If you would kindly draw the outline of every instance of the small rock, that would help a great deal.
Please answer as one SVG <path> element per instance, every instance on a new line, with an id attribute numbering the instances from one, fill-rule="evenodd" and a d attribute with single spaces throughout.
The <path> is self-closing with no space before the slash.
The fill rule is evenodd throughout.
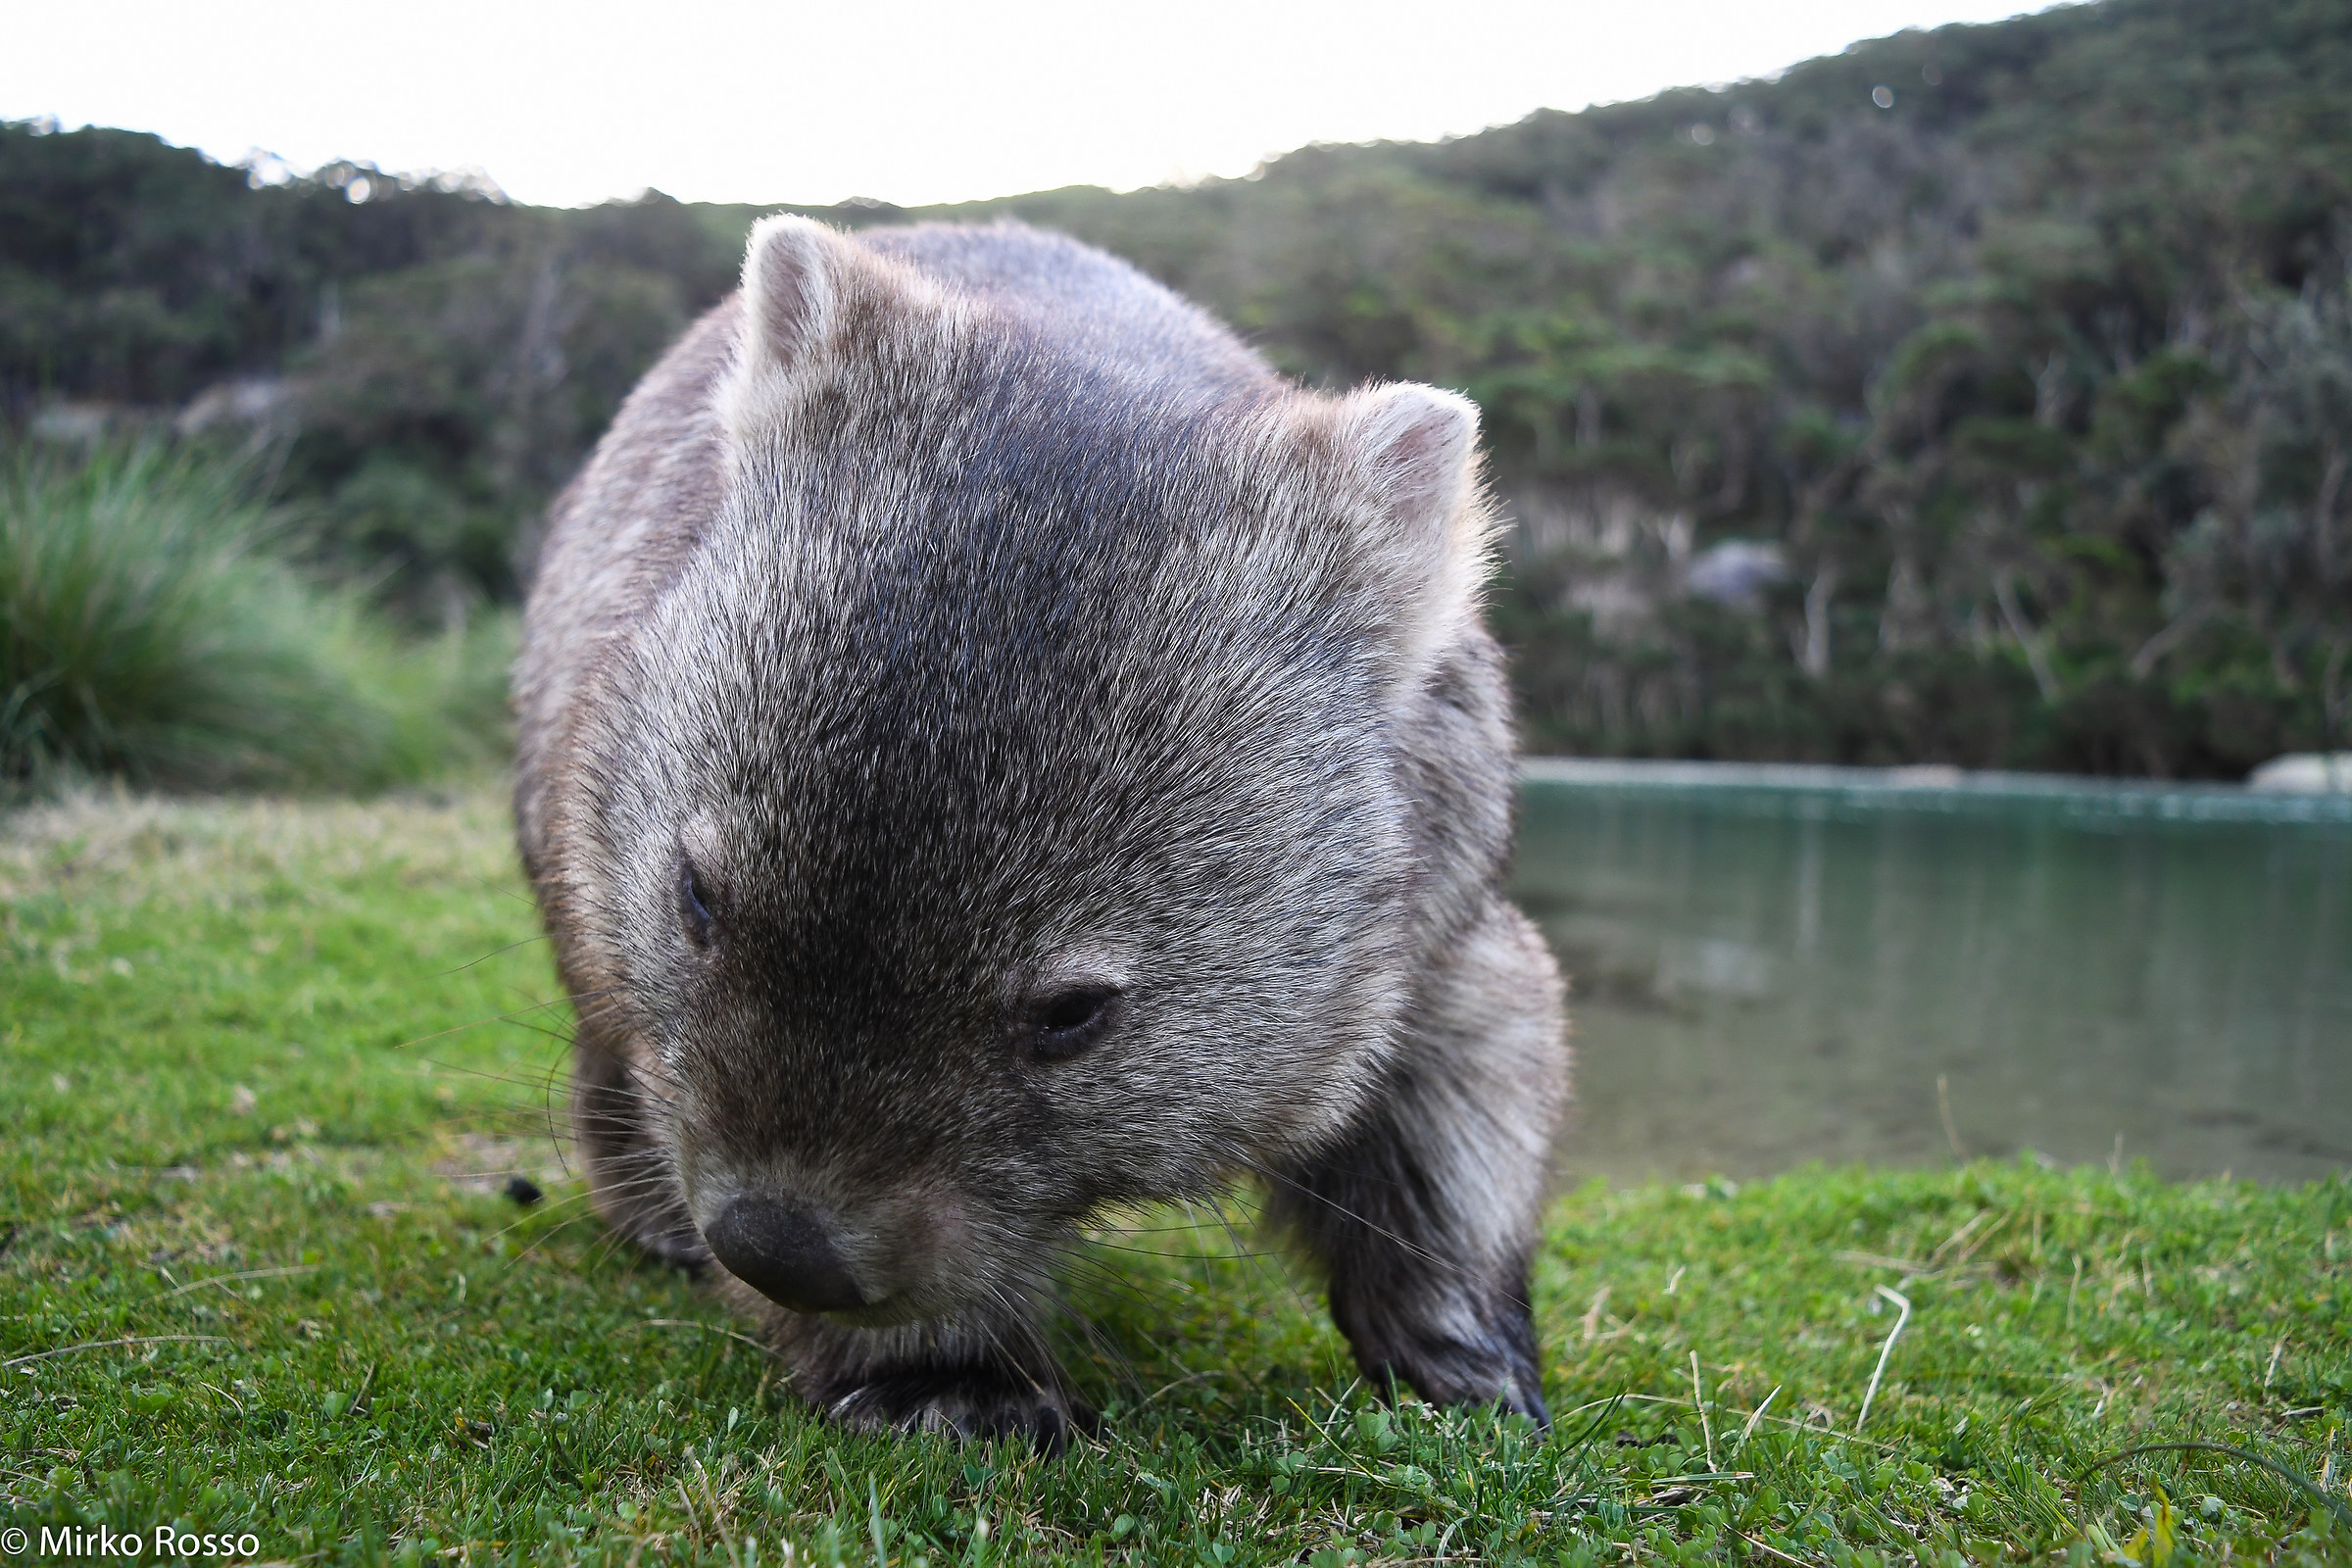
<path id="1" fill-rule="evenodd" d="M 2246 783 L 2255 792 L 2300 794 L 2352 793 L 2352 753 L 2279 755 L 2254 769 Z"/>
<path id="2" fill-rule="evenodd" d="M 248 1087 L 240 1084 L 232 1086 L 229 1103 L 231 1111 L 240 1115 L 251 1114 L 258 1106 L 258 1096 Z"/>

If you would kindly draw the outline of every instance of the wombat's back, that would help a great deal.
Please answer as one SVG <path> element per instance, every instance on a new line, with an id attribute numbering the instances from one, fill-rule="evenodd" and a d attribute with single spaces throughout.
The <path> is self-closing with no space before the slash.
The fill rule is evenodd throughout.
<path id="1" fill-rule="evenodd" d="M 1276 381 L 1271 368 L 1221 323 L 1122 262 L 1073 240 L 1012 222 L 982 227 L 935 223 L 870 231 L 858 236 L 873 251 L 907 262 L 938 280 L 989 301 L 1037 335 L 1102 366 L 1170 383 L 1187 383 L 1208 391 L 1250 395 L 1264 391 Z"/>

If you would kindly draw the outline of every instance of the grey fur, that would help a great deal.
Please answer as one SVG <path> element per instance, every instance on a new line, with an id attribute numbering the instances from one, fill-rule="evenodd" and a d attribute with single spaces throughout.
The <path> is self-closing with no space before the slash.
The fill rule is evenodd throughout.
<path id="1" fill-rule="evenodd" d="M 715 309 L 649 374 L 553 515 L 518 668 L 517 835 L 579 1016 L 574 1119 L 607 1218 L 662 1257 L 710 1264 L 701 1232 L 737 1197 L 817 1214 L 869 1307 L 815 1316 L 782 1309 L 718 1270 L 732 1297 L 762 1318 L 808 1398 L 855 1424 L 1029 1434 L 1050 1446 L 1086 1420 L 1038 1333 L 1040 1289 L 1080 1220 L 1111 1200 L 1199 1194 L 1250 1174 L 1329 1278 L 1333 1310 L 1366 1369 L 1443 1401 L 1494 1401 L 1544 1416 L 1527 1269 L 1569 1072 L 1558 977 L 1540 940 L 1500 893 L 1509 846 L 1512 739 L 1498 655 L 1477 614 L 1492 524 L 1476 478 L 1474 414 L 1457 397 L 1407 385 L 1328 397 L 1285 383 L 1212 319 L 1103 254 L 1025 227 L 917 227 L 848 237 L 801 220 L 767 220 L 752 236 L 744 293 Z M 1073 987 L 1107 998 L 1092 1049 L 1045 1060 L 1035 1009 Z"/>

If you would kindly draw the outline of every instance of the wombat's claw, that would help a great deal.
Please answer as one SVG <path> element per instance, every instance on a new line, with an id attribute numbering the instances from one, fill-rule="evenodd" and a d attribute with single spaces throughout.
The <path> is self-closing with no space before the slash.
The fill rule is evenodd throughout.
<path id="1" fill-rule="evenodd" d="M 1524 1370 L 1489 1370 L 1483 1375 L 1455 1364 L 1441 1372 L 1425 1363 L 1418 1369 L 1400 1366 L 1390 1369 L 1401 1395 L 1408 1389 L 1420 1391 L 1431 1403 L 1463 1409 L 1492 1405 L 1506 1413 L 1522 1415 L 1545 1431 L 1551 1426 L 1550 1415 L 1539 1384 Z"/>
<path id="2" fill-rule="evenodd" d="M 1497 1406 L 1505 1412 L 1519 1414 L 1547 1430 L 1551 1419 L 1542 1392 L 1540 1361 L 1532 1321 L 1525 1307 L 1508 1298 L 1496 1303 L 1486 1323 L 1467 1333 L 1382 1323 L 1377 1338 L 1359 1346 L 1359 1354 L 1377 1382 L 1384 1379 L 1414 1391 L 1434 1405 L 1456 1407 Z"/>
<path id="3" fill-rule="evenodd" d="M 1522 1415 L 1533 1421 L 1540 1430 L 1548 1430 L 1552 1424 L 1547 1404 L 1539 1389 L 1521 1389 L 1519 1378 L 1513 1377 L 1499 1394 L 1497 1403 L 1507 1412 Z"/>
<path id="4" fill-rule="evenodd" d="M 878 1378 L 831 1401 L 826 1410 L 833 1419 L 861 1431 L 928 1432 L 966 1442 L 1025 1437 L 1041 1453 L 1054 1457 L 1065 1449 L 1073 1435 L 1092 1435 L 1100 1424 L 1097 1412 L 1064 1391 L 1002 1377 L 961 1375 L 950 1378 L 916 1373 Z"/>

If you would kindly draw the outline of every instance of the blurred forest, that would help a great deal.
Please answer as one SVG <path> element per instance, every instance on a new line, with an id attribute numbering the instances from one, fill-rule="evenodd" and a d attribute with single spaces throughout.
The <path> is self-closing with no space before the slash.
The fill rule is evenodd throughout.
<path id="1" fill-rule="evenodd" d="M 1528 121 L 1441 144 L 1305 148 L 1240 179 L 1121 194 L 1079 188 L 918 213 L 868 201 L 807 211 L 843 224 L 1009 216 L 1062 229 L 1126 256 L 1237 324 L 1288 370 L 1322 385 L 1399 375 L 1460 387 L 1483 405 L 1494 479 L 1515 522 L 1495 615 L 1513 651 L 1531 751 L 2234 775 L 2279 751 L 2352 747 L 2352 0 L 2104 0 L 1994 24 L 1900 34 L 1757 81 Z M 267 453 L 274 496 L 298 509 L 304 556 L 421 625 L 450 625 L 519 597 L 537 516 L 662 345 L 730 287 L 754 207 L 684 206 L 659 194 L 583 211 L 528 209 L 480 184 L 339 165 L 297 179 L 218 164 L 141 133 L 0 125 L 0 395 L 17 441 L 84 441 L 128 421 Z"/>

